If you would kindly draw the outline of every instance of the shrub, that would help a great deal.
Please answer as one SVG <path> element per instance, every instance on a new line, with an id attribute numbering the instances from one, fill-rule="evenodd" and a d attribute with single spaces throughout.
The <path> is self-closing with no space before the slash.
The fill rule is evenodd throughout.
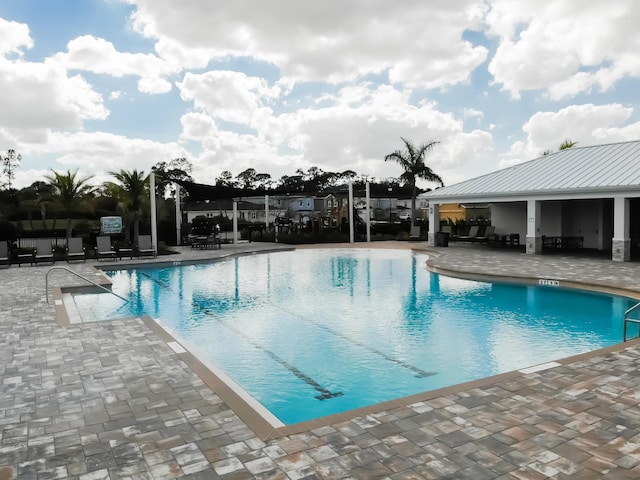
<path id="1" fill-rule="evenodd" d="M 18 232 L 16 226 L 12 223 L 4 220 L 0 220 L 0 241 L 8 241 L 13 242 L 17 240 Z"/>

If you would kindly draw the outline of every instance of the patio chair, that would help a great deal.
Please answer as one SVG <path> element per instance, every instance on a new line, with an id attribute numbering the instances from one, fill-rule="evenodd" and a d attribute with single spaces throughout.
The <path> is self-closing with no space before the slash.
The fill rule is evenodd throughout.
<path id="1" fill-rule="evenodd" d="M 5 265 L 9 266 L 10 264 L 8 250 L 8 245 L 6 241 L 0 241 L 0 265 Z"/>
<path id="2" fill-rule="evenodd" d="M 152 244 L 151 235 L 139 235 L 138 238 L 137 253 L 138 257 L 147 256 L 151 256 L 156 257 L 156 252 Z"/>
<path id="3" fill-rule="evenodd" d="M 421 238 L 421 229 L 419 225 L 412 225 L 410 229 L 409 236 L 409 241 L 419 241 Z"/>
<path id="4" fill-rule="evenodd" d="M 481 236 L 477 236 L 473 241 L 477 242 L 488 243 L 490 239 L 494 236 L 495 232 L 495 226 L 488 225 L 485 229 L 485 233 Z"/>
<path id="5" fill-rule="evenodd" d="M 470 227 L 468 235 L 458 236 L 456 238 L 457 241 L 462 242 L 473 242 L 478 237 L 479 231 L 479 226 L 474 225 Z"/>
<path id="6" fill-rule="evenodd" d="M 111 240 L 109 236 L 100 236 L 96 238 L 96 256 L 99 261 L 104 258 L 116 260 L 116 253 L 111 244 Z"/>
<path id="7" fill-rule="evenodd" d="M 47 238 L 48 239 L 36 239 L 36 250 L 33 259 L 36 264 L 40 262 L 48 262 L 55 263 L 52 244 L 51 239 Z"/>
<path id="8" fill-rule="evenodd" d="M 86 261 L 86 254 L 85 249 L 83 245 L 83 240 L 80 236 L 75 238 L 69 238 L 67 242 L 66 255 L 66 259 L 67 263 L 73 260 L 79 260 Z"/>
<path id="9" fill-rule="evenodd" d="M 222 247 L 221 239 L 219 235 L 218 234 L 214 232 L 207 237 L 206 242 L 206 247 L 208 248 L 217 249 L 215 248 L 221 249 Z"/>

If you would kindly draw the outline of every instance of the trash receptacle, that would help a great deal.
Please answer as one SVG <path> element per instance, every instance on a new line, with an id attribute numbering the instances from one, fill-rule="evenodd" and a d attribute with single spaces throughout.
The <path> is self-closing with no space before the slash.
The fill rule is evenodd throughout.
<path id="1" fill-rule="evenodd" d="M 435 235 L 435 245 L 438 246 L 444 247 L 448 247 L 449 239 L 449 233 L 445 232 L 437 232 Z"/>

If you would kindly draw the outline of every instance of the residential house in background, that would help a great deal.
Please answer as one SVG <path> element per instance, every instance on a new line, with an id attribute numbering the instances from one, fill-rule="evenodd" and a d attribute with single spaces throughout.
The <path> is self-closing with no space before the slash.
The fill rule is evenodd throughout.
<path id="1" fill-rule="evenodd" d="M 306 225 L 317 222 L 320 228 L 338 228 L 342 225 L 348 223 L 348 186 L 339 186 L 319 195 L 269 195 L 269 223 Z M 411 219 L 411 198 L 398 198 L 386 190 L 381 193 L 371 194 L 369 217 L 374 222 L 397 222 Z M 182 211 L 189 223 L 199 216 L 211 218 L 219 216 L 232 217 L 233 211 L 233 201 L 229 199 L 208 201 L 188 202 L 183 206 Z M 265 196 L 243 197 L 237 206 L 239 219 L 246 222 L 266 224 Z M 354 192 L 354 204 L 358 217 L 357 222 L 367 221 L 366 198 L 363 191 Z M 426 211 L 426 206 L 421 206 L 418 212 Z"/>
<path id="2" fill-rule="evenodd" d="M 220 216 L 225 216 L 231 218 L 233 214 L 233 201 L 229 199 L 195 202 L 187 203 L 183 208 L 183 212 L 186 216 L 187 223 L 191 223 L 195 217 L 202 216 L 209 218 Z M 249 222 L 261 223 L 265 223 L 265 211 L 264 202 L 260 203 L 249 201 L 240 201 L 237 206 L 239 219 Z"/>

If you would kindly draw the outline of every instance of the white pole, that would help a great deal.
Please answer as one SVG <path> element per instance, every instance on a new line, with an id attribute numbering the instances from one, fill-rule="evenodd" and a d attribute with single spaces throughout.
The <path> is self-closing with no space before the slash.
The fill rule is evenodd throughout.
<path id="1" fill-rule="evenodd" d="M 353 186 L 352 181 L 349 181 L 349 191 L 348 189 L 349 195 L 348 203 L 349 211 L 349 225 L 350 243 L 354 243 L 354 208 L 353 201 L 354 203 L 353 196 Z"/>
<path id="2" fill-rule="evenodd" d="M 266 230 L 268 233 L 269 227 L 269 195 L 265 195 L 265 218 Z"/>
<path id="3" fill-rule="evenodd" d="M 237 201 L 235 198 L 233 201 L 233 244 L 236 245 L 238 244 L 238 210 Z"/>
<path id="4" fill-rule="evenodd" d="M 150 197 L 151 219 L 151 229 L 152 245 L 156 252 L 158 251 L 157 246 L 157 217 L 156 206 L 155 183 L 155 173 L 152 171 L 150 174 Z"/>
<path id="5" fill-rule="evenodd" d="M 176 245 L 181 245 L 181 213 L 180 200 L 181 202 L 180 193 L 180 186 L 176 183 L 174 183 L 175 191 L 175 205 L 176 227 Z"/>
<path id="6" fill-rule="evenodd" d="M 367 243 L 371 242 L 371 236 L 370 229 L 371 225 L 370 218 L 371 217 L 370 212 L 370 184 L 367 180 L 366 185 L 365 193 L 366 199 L 366 233 Z"/>

